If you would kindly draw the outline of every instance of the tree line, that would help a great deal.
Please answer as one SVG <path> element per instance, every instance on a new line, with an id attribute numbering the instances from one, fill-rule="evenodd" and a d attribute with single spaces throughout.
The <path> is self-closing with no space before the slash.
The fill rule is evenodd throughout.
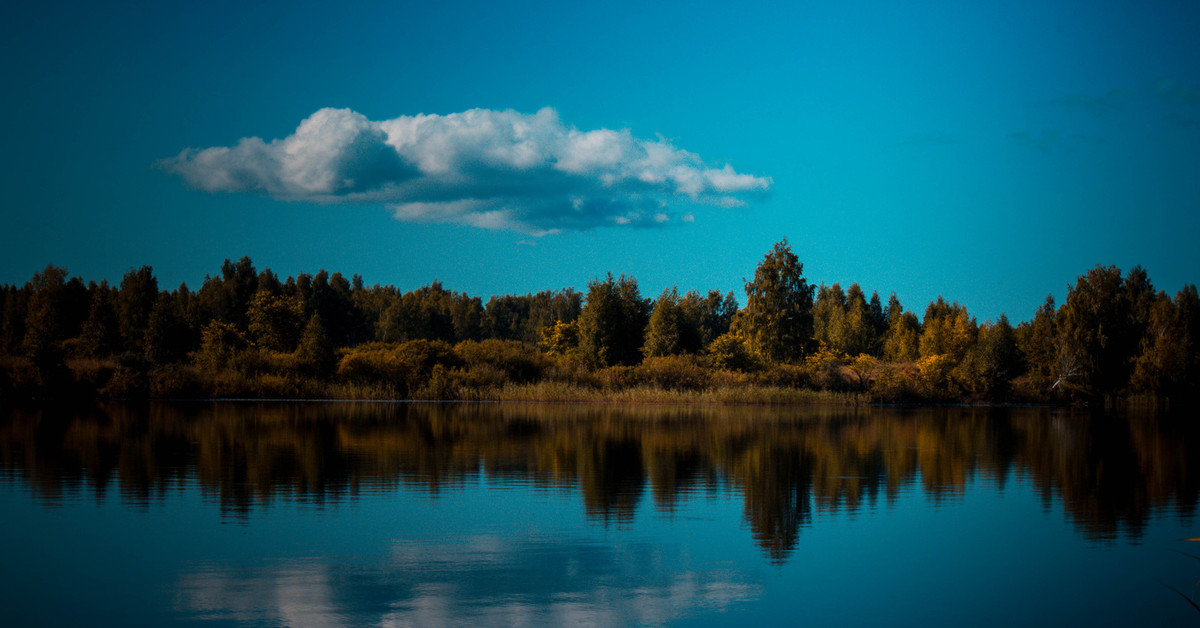
<path id="1" fill-rule="evenodd" d="M 586 294 L 569 289 L 482 299 L 446 289 L 438 282 L 407 292 L 324 271 L 282 279 L 269 269 L 257 270 L 249 258 L 226 262 L 198 288 L 161 289 L 149 265 L 127 271 L 118 286 L 72 278 L 64 268 L 49 265 L 23 286 L 0 286 L 0 351 L 4 356 L 0 392 L 8 396 L 70 394 L 177 396 L 361 396 L 366 386 L 373 396 L 472 397 L 464 392 L 549 382 L 595 388 L 647 385 L 670 388 L 783 386 L 835 391 L 860 391 L 879 401 L 1065 401 L 1100 404 L 1132 396 L 1168 403 L 1195 399 L 1200 391 L 1200 300 L 1193 284 L 1173 295 L 1155 289 L 1143 268 L 1096 267 L 1076 279 L 1060 307 L 1049 295 L 1031 320 L 1013 326 L 1005 315 L 980 324 L 963 305 L 937 297 L 919 318 L 892 293 L 885 306 L 877 291 L 868 296 L 858 284 L 811 285 L 803 275 L 803 266 L 785 238 L 764 255 L 745 287 L 748 302 L 741 308 L 732 292 L 664 290 L 655 300 L 643 296 L 634 277 L 609 274 L 588 283 Z"/>

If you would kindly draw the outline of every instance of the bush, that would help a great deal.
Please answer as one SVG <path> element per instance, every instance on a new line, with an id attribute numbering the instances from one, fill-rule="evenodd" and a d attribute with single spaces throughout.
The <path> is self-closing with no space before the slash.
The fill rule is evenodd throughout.
<path id="1" fill-rule="evenodd" d="M 816 352 L 806 357 L 804 363 L 804 368 L 812 385 L 825 390 L 842 390 L 846 383 L 842 373 L 842 366 L 848 362 L 848 356 L 838 351 L 832 350 L 822 343 Z"/>
<path id="2" fill-rule="evenodd" d="M 803 366 L 787 364 L 774 364 L 758 372 L 753 374 L 753 380 L 757 385 L 793 388 L 811 387 L 813 383 L 809 370 Z"/>
<path id="3" fill-rule="evenodd" d="M 201 342 L 199 350 L 192 355 L 192 360 L 197 367 L 205 371 L 214 373 L 225 368 L 232 366 L 230 363 L 235 355 L 244 352 L 252 346 L 249 340 L 233 325 L 215 320 L 204 326 L 201 335 Z"/>
<path id="4" fill-rule="evenodd" d="M 455 400 L 465 398 L 462 378 L 463 372 L 458 369 L 450 369 L 442 364 L 434 364 L 427 379 L 411 395 L 413 399 L 434 400 Z"/>
<path id="5" fill-rule="evenodd" d="M 924 399 L 937 400 L 953 398 L 956 392 L 956 388 L 952 373 L 956 363 L 949 354 L 934 354 L 921 359 L 917 363 L 917 390 Z"/>
<path id="6" fill-rule="evenodd" d="M 454 351 L 468 369 L 475 370 L 482 367 L 503 373 L 506 378 L 513 382 L 526 383 L 540 379 L 551 361 L 530 344 L 517 341 L 490 339 L 482 341 L 464 341 L 455 346 Z"/>
<path id="7" fill-rule="evenodd" d="M 871 383 L 870 392 L 871 398 L 876 401 L 891 403 L 903 402 L 913 399 L 916 393 L 917 367 L 910 364 L 881 363 L 875 373 L 875 380 Z"/>
<path id="8" fill-rule="evenodd" d="M 618 390 L 637 386 L 640 382 L 639 374 L 633 366 L 623 366 L 618 365 L 595 370 L 595 381 L 599 387 L 609 390 Z"/>
<path id="9" fill-rule="evenodd" d="M 89 391 L 93 394 L 99 391 L 105 387 L 115 372 L 117 365 L 115 361 L 83 358 L 68 361 L 68 366 L 79 389 Z"/>
<path id="10" fill-rule="evenodd" d="M 641 380 L 645 383 L 669 390 L 701 390 L 709 387 L 711 383 L 711 375 L 699 359 L 690 355 L 673 355 L 648 358 L 636 369 Z"/>
<path id="11" fill-rule="evenodd" d="M 40 387 L 41 381 L 37 370 L 28 359 L 22 357 L 18 358 L 14 357 L 0 364 L 0 401 L 6 401 L 21 398 L 31 397 L 35 395 Z"/>
<path id="12" fill-rule="evenodd" d="M 200 398 L 208 396 L 208 391 L 202 380 L 194 369 L 181 365 L 169 365 L 154 371 L 148 374 L 148 393 L 151 398 Z"/>
<path id="13" fill-rule="evenodd" d="M 149 393 L 149 379 L 145 370 L 138 370 L 123 366 L 119 366 L 114 372 L 100 392 L 103 396 L 113 399 L 145 399 Z"/>
<path id="14" fill-rule="evenodd" d="M 337 371 L 338 376 L 349 381 L 361 383 L 382 383 L 395 385 L 402 394 L 406 395 L 427 385 L 436 367 L 440 366 L 444 369 L 461 367 L 462 362 L 448 343 L 441 341 L 415 340 L 397 345 L 374 343 L 363 345 L 347 350 L 340 362 Z"/>
<path id="15" fill-rule="evenodd" d="M 761 367 L 761 363 L 754 355 L 742 336 L 733 332 L 729 332 L 718 337 L 709 344 L 706 350 L 706 357 L 709 363 L 713 368 L 725 370 L 743 371 L 743 372 L 756 370 Z"/>

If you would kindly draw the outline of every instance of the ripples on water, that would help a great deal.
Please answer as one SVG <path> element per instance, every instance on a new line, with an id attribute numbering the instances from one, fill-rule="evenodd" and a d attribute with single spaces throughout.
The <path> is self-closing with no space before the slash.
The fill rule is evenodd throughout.
<path id="1" fill-rule="evenodd" d="M 1010 623 L 1058 617 L 1069 623 L 1194 619 L 1200 616 L 1164 583 L 1187 593 L 1200 572 L 1187 544 L 1200 486 L 1197 424 L 1187 417 L 1091 416 L 1049 409 L 799 409 L 561 405 L 199 403 L 110 406 L 83 411 L 43 408 L 12 410 L 0 425 L 0 493 L 8 515 L 10 560 L 0 564 L 16 614 L 44 625 L 204 622 L 211 624 L 325 626 L 732 623 L 794 619 L 801 610 L 811 623 Z M 60 586 L 92 590 L 91 615 L 33 604 Z"/>

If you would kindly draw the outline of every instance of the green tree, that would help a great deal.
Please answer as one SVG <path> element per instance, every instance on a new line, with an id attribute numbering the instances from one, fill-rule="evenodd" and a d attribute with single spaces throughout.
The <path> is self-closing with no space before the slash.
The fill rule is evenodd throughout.
<path id="1" fill-rule="evenodd" d="M 151 267 L 144 265 L 137 269 L 126 272 L 120 285 L 118 296 L 118 315 L 119 325 L 125 348 L 129 351 L 144 352 L 144 343 L 146 331 L 150 316 L 158 299 L 159 293 L 158 284 Z"/>
<path id="2" fill-rule="evenodd" d="M 903 362 L 914 362 L 920 357 L 919 346 L 919 341 L 921 334 L 921 326 L 915 314 L 899 310 L 899 302 L 896 301 L 897 307 L 891 311 L 888 328 L 885 336 L 882 355 L 885 361 L 896 363 Z"/>
<path id="3" fill-rule="evenodd" d="M 851 355 L 877 352 L 879 348 L 877 327 L 882 325 L 887 329 L 877 292 L 868 304 L 864 292 L 856 282 L 844 292 L 837 282 L 828 287 L 821 285 L 817 291 L 817 298 L 813 307 L 814 339 L 833 350 Z"/>
<path id="4" fill-rule="evenodd" d="M 590 282 L 585 304 L 579 318 L 580 336 L 580 351 L 585 361 L 594 366 L 610 366 L 616 364 L 632 365 L 641 361 L 645 330 L 650 316 L 650 300 L 641 298 L 636 279 L 622 275 L 617 280 L 609 273 L 604 281 L 594 280 Z"/>
<path id="5" fill-rule="evenodd" d="M 731 331 L 716 338 L 709 344 L 706 350 L 707 359 L 712 366 L 719 369 L 742 371 L 752 371 L 760 366 L 744 337 L 738 333 Z"/>
<path id="6" fill-rule="evenodd" d="M 845 327 L 846 305 L 846 296 L 839 283 L 834 282 L 831 286 L 820 285 L 816 291 L 816 298 L 812 309 L 813 319 L 813 336 L 816 341 L 823 343 L 828 347 L 835 350 L 841 351 L 843 346 L 843 335 Z"/>
<path id="7" fill-rule="evenodd" d="M 362 329 L 354 305 L 350 282 L 340 273 L 329 274 L 326 270 L 321 270 L 308 282 L 298 283 L 299 295 L 304 302 L 306 314 L 318 313 L 329 338 L 336 346 L 345 346 L 354 344 L 367 336 L 368 332 Z"/>
<path id="8" fill-rule="evenodd" d="M 305 319 L 303 303 L 296 297 L 279 296 L 271 293 L 269 289 L 260 289 L 252 298 L 247 314 L 250 334 L 257 345 L 268 350 L 280 352 L 294 352 L 302 332 L 302 324 Z"/>
<path id="9" fill-rule="evenodd" d="M 251 347 L 251 342 L 234 324 L 217 320 L 212 320 L 201 331 L 200 347 L 193 357 L 194 362 L 198 368 L 212 372 L 216 372 L 226 369 L 233 358 L 239 353 L 245 351 Z"/>
<path id="10" fill-rule="evenodd" d="M 1174 302 L 1184 356 L 1184 372 L 1181 384 L 1183 393 L 1195 400 L 1200 394 L 1200 299 L 1195 285 L 1186 285 L 1175 295 Z"/>
<path id="11" fill-rule="evenodd" d="M 484 331 L 487 337 L 505 340 L 524 340 L 525 324 L 530 318 L 530 309 L 533 295 L 503 295 L 491 297 L 485 306 L 483 323 Z"/>
<path id="12" fill-rule="evenodd" d="M 191 345 L 190 331 L 186 320 L 174 296 L 168 293 L 161 293 L 149 317 L 142 345 L 144 349 L 146 358 L 155 363 L 164 364 L 182 361 L 186 357 Z"/>
<path id="13" fill-rule="evenodd" d="M 302 369 L 311 374 L 320 377 L 325 377 L 333 373 L 337 365 L 337 357 L 333 344 L 328 338 L 321 322 L 319 314 L 314 314 L 309 319 L 299 340 L 295 353 L 296 360 Z"/>
<path id="14" fill-rule="evenodd" d="M 116 293 L 105 281 L 92 290 L 92 297 L 88 317 L 82 326 L 80 338 L 80 353 L 90 357 L 102 357 L 111 355 L 119 351 L 121 344 L 121 337 L 116 307 Z"/>
<path id="15" fill-rule="evenodd" d="M 1126 275 L 1122 285 L 1124 296 L 1130 305 L 1131 332 L 1140 340 L 1146 335 L 1152 310 L 1155 306 L 1158 299 L 1158 295 L 1145 269 L 1139 265 L 1132 268 Z"/>
<path id="16" fill-rule="evenodd" d="M 1161 400 L 1171 396 L 1182 388 L 1187 368 L 1187 343 L 1182 325 L 1174 304 L 1165 293 L 1161 291 L 1146 315 L 1146 332 L 1141 339 L 1141 351 L 1134 361 L 1130 384 L 1134 390 L 1152 395 Z"/>
<path id="17" fill-rule="evenodd" d="M 491 338 L 522 341 L 532 344 L 540 342 L 543 328 L 553 326 L 556 322 L 571 323 L 578 319 L 581 311 L 583 295 L 570 288 L 557 291 L 543 291 L 536 294 L 494 296 L 488 301 L 484 310 L 481 334 Z"/>
<path id="18" fill-rule="evenodd" d="M 8 353 L 16 353 L 21 352 L 26 330 L 25 323 L 28 311 L 28 303 L 33 289 L 27 285 L 23 287 L 7 286 L 2 287 L 5 294 L 3 310 L 0 314 L 0 351 Z"/>
<path id="19" fill-rule="evenodd" d="M 646 332 L 643 353 L 646 357 L 653 357 L 697 353 L 702 345 L 699 317 L 702 313 L 693 307 L 688 307 L 679 297 L 677 289 L 673 288 L 664 291 L 655 304 L 651 314 Z"/>
<path id="20" fill-rule="evenodd" d="M 775 244 L 756 269 L 754 279 L 746 284 L 747 305 L 739 314 L 737 323 L 754 351 L 770 360 L 780 362 L 795 362 L 803 358 L 812 342 L 813 328 L 813 287 L 808 284 L 803 276 L 803 267 L 785 239 Z"/>
<path id="21" fill-rule="evenodd" d="M 1063 385 L 1094 401 L 1102 401 L 1104 397 L 1118 397 L 1128 383 L 1132 369 L 1132 360 L 1140 341 L 1132 316 L 1132 309 L 1128 294 L 1123 285 L 1120 270 L 1114 266 L 1104 267 L 1098 266 L 1079 278 L 1074 286 L 1069 288 L 1066 300 L 1057 317 L 1060 335 L 1060 371 Z"/>
<path id="22" fill-rule="evenodd" d="M 997 400 L 1008 398 L 1011 381 L 1019 372 L 1021 363 L 1021 355 L 1017 344 L 1015 332 L 1005 315 L 1001 314 L 999 320 L 993 324 L 986 324 L 980 329 L 978 342 L 974 348 L 977 358 L 977 371 L 979 387 L 977 392 L 990 399 Z"/>
<path id="23" fill-rule="evenodd" d="M 936 355 L 948 355 L 954 363 L 959 362 L 965 357 L 968 350 L 975 344 L 978 329 L 974 318 L 970 317 L 965 306 L 954 303 L 948 303 L 939 295 L 936 301 L 931 303 L 927 308 L 921 326 L 920 351 L 921 358 Z"/>
<path id="24" fill-rule="evenodd" d="M 549 326 L 543 327 L 542 336 L 538 344 L 548 355 L 557 356 L 572 357 L 577 354 L 580 342 L 579 335 L 579 326 L 577 320 L 568 323 L 560 320 Z"/>
<path id="25" fill-rule="evenodd" d="M 890 326 L 891 322 L 898 316 L 904 312 L 904 309 L 897 295 L 894 292 L 890 295 L 888 304 L 883 313 L 884 318 L 888 326 Z"/>
<path id="26" fill-rule="evenodd" d="M 454 320 L 451 308 L 453 297 L 452 293 L 444 288 L 440 282 L 435 281 L 431 284 L 404 294 L 392 302 L 380 319 L 378 336 L 386 342 L 410 341 L 420 339 L 431 340 L 454 341 Z"/>
<path id="27" fill-rule="evenodd" d="M 445 289 L 440 282 L 435 281 L 430 285 L 397 297 L 393 296 L 376 324 L 376 337 L 386 342 L 394 342 L 418 339 L 439 340 L 454 342 L 479 339 L 483 334 L 485 323 L 485 312 L 480 299 Z"/>
<path id="28" fill-rule="evenodd" d="M 477 297 L 471 297 L 463 293 L 455 293 L 452 298 L 450 310 L 454 329 L 454 338 L 456 342 L 471 340 L 478 340 L 482 337 L 484 310 L 481 299 Z"/>
<path id="29" fill-rule="evenodd" d="M 728 332 L 731 328 L 734 319 L 738 312 L 738 303 L 732 291 L 727 292 L 723 297 L 718 290 L 710 290 L 700 305 L 698 318 L 700 326 L 701 344 L 706 346 L 714 340 Z M 687 294 L 692 295 L 697 294 L 690 292 Z"/>
<path id="30" fill-rule="evenodd" d="M 262 292 L 277 296 L 282 294 L 284 290 L 284 285 L 275 273 L 269 269 L 265 269 L 258 273 L 257 280 L 257 285 L 255 293 Z"/>
<path id="31" fill-rule="evenodd" d="M 879 295 L 877 291 L 873 291 L 871 298 L 868 304 L 868 318 L 870 322 L 871 330 L 871 352 L 875 355 L 880 355 L 882 351 L 882 346 L 889 324 L 889 319 L 886 311 L 883 309 Z"/>
<path id="32" fill-rule="evenodd" d="M 62 292 L 64 291 L 67 272 L 65 268 L 48 265 L 45 269 L 35 274 L 27 286 L 30 296 L 25 314 L 23 347 L 26 355 L 34 356 L 52 350 L 57 350 L 59 344 L 65 337 L 62 307 Z"/>
<path id="33" fill-rule="evenodd" d="M 44 270 L 36 274 L 26 287 L 26 291 L 29 295 L 24 323 L 23 349 L 34 365 L 44 392 L 56 394 L 64 388 L 70 379 L 70 373 L 64 363 L 65 353 L 65 341 L 78 335 L 87 307 L 87 289 L 77 277 L 67 281 L 67 269 L 48 265 Z"/>
<path id="34" fill-rule="evenodd" d="M 871 352 L 875 344 L 875 324 L 870 307 L 861 288 L 857 283 L 853 283 L 847 291 L 846 296 L 846 306 L 841 337 L 842 345 L 839 349 L 849 355 L 857 355 Z"/>
<path id="35" fill-rule="evenodd" d="M 1027 371 L 1030 383 L 1038 391 L 1048 391 L 1059 378 L 1059 335 L 1057 330 L 1055 301 L 1052 295 L 1047 295 L 1043 305 L 1037 310 L 1031 323 L 1022 323 L 1019 329 L 1020 348 L 1025 357 Z"/>

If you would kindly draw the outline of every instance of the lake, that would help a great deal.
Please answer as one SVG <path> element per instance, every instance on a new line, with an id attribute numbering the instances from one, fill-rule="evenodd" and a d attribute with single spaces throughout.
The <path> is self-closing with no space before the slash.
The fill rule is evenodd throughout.
<path id="1" fill-rule="evenodd" d="M 1184 625 L 1199 621 L 1200 541 L 1194 516 L 1200 491 L 1200 422 L 1194 416 L 1099 415 L 1045 408 L 803 408 L 488 404 L 196 402 L 5 410 L 0 423 L 0 596 L 9 626 L 163 626 L 716 625 Z"/>

